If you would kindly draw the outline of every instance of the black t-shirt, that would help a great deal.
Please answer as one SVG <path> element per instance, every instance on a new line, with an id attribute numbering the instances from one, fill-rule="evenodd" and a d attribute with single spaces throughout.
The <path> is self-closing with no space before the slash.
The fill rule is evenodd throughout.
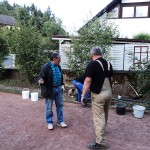
<path id="1" fill-rule="evenodd" d="M 98 58 L 97 60 L 99 60 L 102 64 L 104 68 L 104 72 L 100 64 L 98 63 L 100 62 L 94 61 L 90 62 L 87 66 L 85 72 L 85 76 L 88 77 L 92 78 L 92 83 L 91 81 L 90 89 L 92 92 L 97 94 L 100 93 L 102 87 L 104 82 L 105 77 L 108 77 L 109 78 L 113 76 L 113 71 L 111 63 L 110 66 L 110 72 L 108 69 L 108 64 L 106 60 L 102 58 Z"/>

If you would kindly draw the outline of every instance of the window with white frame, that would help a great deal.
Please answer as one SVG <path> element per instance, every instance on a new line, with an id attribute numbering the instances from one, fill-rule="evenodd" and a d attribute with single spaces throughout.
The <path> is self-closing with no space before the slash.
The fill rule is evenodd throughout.
<path id="1" fill-rule="evenodd" d="M 141 64 L 142 64 L 148 61 L 148 56 L 149 46 L 134 46 L 134 64 L 140 63 Z"/>

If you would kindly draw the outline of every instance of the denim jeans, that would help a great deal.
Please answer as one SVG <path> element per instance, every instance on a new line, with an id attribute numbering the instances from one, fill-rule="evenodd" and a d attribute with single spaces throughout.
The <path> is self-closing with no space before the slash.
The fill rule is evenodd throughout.
<path id="1" fill-rule="evenodd" d="M 60 124 L 58 123 L 63 122 L 64 118 L 63 117 L 63 99 L 61 86 L 57 88 L 53 88 L 53 90 L 52 94 L 53 94 L 51 99 L 49 98 L 46 99 L 46 120 L 47 124 L 49 124 L 53 123 L 53 109 L 52 111 L 53 102 L 55 101 L 57 116 L 57 123 Z"/>
<path id="2" fill-rule="evenodd" d="M 78 102 L 81 102 L 81 96 L 83 88 L 83 84 L 75 80 L 72 81 L 73 84 L 76 88 L 78 92 Z M 89 96 L 88 93 L 89 92 L 87 92 L 85 97 L 86 99 L 87 101 Z"/>

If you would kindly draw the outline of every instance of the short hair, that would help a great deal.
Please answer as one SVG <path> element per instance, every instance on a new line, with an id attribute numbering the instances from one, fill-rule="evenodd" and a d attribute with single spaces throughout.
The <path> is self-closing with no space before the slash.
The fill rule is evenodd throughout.
<path id="1" fill-rule="evenodd" d="M 56 58 L 60 57 L 59 53 L 55 52 L 53 52 L 50 57 L 50 59 L 52 62 L 54 58 Z"/>
<path id="2" fill-rule="evenodd" d="M 92 56 L 93 55 L 102 55 L 102 48 L 100 47 L 96 47 L 92 48 L 90 52 Z"/>

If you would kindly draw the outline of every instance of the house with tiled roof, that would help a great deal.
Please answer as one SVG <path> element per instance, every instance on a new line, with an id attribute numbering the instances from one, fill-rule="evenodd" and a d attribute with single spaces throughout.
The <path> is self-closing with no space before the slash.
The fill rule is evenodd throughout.
<path id="1" fill-rule="evenodd" d="M 138 58 L 142 64 L 142 60 L 145 59 L 146 61 L 150 61 L 150 40 L 139 40 L 133 39 L 134 35 L 142 32 L 145 33 L 149 33 L 150 35 L 150 0 L 113 0 L 99 12 L 82 27 L 79 31 L 86 26 L 91 22 L 94 22 L 94 20 L 104 18 L 102 17 L 107 17 L 111 22 L 113 21 L 117 27 L 120 33 L 120 37 L 115 39 L 112 39 L 112 46 L 110 50 L 110 54 L 111 58 L 110 62 L 112 63 L 114 70 L 124 72 L 128 72 L 133 65 L 137 63 L 138 62 L 132 58 Z M 53 36 L 53 40 L 59 40 L 59 51 L 62 56 L 61 62 L 62 68 L 63 69 L 68 69 L 67 64 L 68 61 L 66 55 L 65 56 L 65 51 L 69 51 L 70 47 L 69 41 L 72 40 L 68 37 L 62 36 Z"/>
<path id="2" fill-rule="evenodd" d="M 12 16 L 11 16 L 0 14 L 0 27 L 5 26 L 10 27 L 15 25 L 15 18 Z"/>

